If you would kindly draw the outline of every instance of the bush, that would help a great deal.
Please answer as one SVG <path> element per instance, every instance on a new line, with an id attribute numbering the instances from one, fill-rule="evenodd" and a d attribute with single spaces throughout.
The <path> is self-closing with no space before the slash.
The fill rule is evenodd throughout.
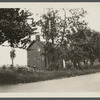
<path id="1" fill-rule="evenodd" d="M 91 68 L 87 69 L 82 69 L 84 70 L 77 69 L 73 67 L 71 67 L 65 70 L 61 69 L 63 70 L 59 70 L 45 71 L 34 71 L 32 68 L 24 67 L 25 66 L 21 67 L 20 66 L 16 68 L 17 67 L 4 67 L 4 65 L 1 69 L 0 67 L 0 84 L 8 84 L 23 83 L 34 82 L 41 81 L 45 80 L 54 79 L 65 77 L 69 77 L 79 75 L 89 74 L 91 73 L 100 72 L 100 64 L 99 66 L 95 66 Z"/>
<path id="2" fill-rule="evenodd" d="M 4 84 L 8 83 L 6 84 L 15 83 L 16 83 L 16 73 L 11 70 L 7 69 L 2 69 L 0 72 L 0 83 Z"/>
<path id="3" fill-rule="evenodd" d="M 34 69 L 33 68 L 25 67 L 18 67 L 17 72 L 20 73 L 30 73 L 34 72 Z"/>
<path id="4" fill-rule="evenodd" d="M 27 76 L 27 73 L 31 73 L 33 70 L 30 69 L 25 67 L 11 67 L 13 66 L 7 67 L 5 65 L 1 67 L 0 70 L 0 84 L 9 84 L 13 83 L 11 84 L 15 83 L 24 82 L 25 78 L 26 77 L 23 77 L 25 73 Z M 20 80 L 20 81 L 19 82 L 19 80 Z"/>

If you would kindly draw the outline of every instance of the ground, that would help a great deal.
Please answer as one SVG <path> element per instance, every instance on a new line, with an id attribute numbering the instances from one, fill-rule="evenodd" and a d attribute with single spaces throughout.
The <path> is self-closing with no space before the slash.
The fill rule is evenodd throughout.
<path id="1" fill-rule="evenodd" d="M 26 92 L 31 93 L 29 92 L 33 93 L 33 92 L 37 93 L 41 92 L 42 93 L 53 93 L 51 92 L 57 93 L 55 92 L 60 93 L 68 92 L 72 93 L 70 92 L 76 92 L 74 93 L 79 92 L 77 93 L 82 92 L 94 92 L 99 93 L 100 91 L 100 73 L 96 73 L 92 74 L 84 75 L 74 77 L 59 79 L 44 81 L 39 82 L 29 83 L 14 85 L 10 85 L 0 86 L 0 93 L 12 93 L 10 92 L 17 93 L 24 93 Z"/>

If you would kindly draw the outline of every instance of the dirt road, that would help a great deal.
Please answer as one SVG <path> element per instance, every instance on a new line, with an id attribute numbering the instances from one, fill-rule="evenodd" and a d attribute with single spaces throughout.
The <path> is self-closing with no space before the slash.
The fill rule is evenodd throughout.
<path id="1" fill-rule="evenodd" d="M 35 92 L 36 93 L 40 92 L 43 93 L 47 92 L 50 93 L 55 92 L 59 93 L 64 92 L 98 92 L 99 94 L 100 90 L 100 73 L 96 73 L 92 74 L 79 76 L 68 78 L 58 79 L 45 81 L 32 83 L 20 84 L 16 85 L 0 86 L 0 93 L 20 93 L 27 92 L 31 93 L 29 92 L 33 93 Z"/>

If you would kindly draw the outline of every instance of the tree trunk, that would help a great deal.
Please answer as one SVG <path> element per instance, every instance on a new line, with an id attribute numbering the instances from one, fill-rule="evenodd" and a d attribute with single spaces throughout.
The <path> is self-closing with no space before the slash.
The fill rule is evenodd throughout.
<path id="1" fill-rule="evenodd" d="M 77 68 L 77 64 L 74 60 L 73 63 L 74 68 L 78 69 Z"/>
<path id="2" fill-rule="evenodd" d="M 54 47 L 54 37 L 52 35 L 52 44 Z"/>
<path id="3" fill-rule="evenodd" d="M 12 57 L 12 67 L 14 67 L 14 59 Z"/>
<path id="4" fill-rule="evenodd" d="M 63 60 L 63 66 L 64 70 L 66 67 L 66 63 L 64 59 Z"/>
<path id="5" fill-rule="evenodd" d="M 49 67 L 48 61 L 48 57 L 46 53 L 45 59 L 45 63 L 47 71 Z"/>
<path id="6" fill-rule="evenodd" d="M 90 67 L 93 67 L 94 63 L 95 60 L 90 60 Z"/>

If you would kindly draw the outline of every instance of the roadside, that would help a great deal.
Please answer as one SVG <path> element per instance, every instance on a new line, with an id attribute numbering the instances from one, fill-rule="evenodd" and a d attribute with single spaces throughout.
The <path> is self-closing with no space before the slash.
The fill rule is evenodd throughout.
<path id="1" fill-rule="evenodd" d="M 6 68 L 1 68 L 0 71 L 0 83 L 1 85 L 10 84 L 15 84 L 24 83 L 28 83 L 42 81 L 46 80 L 57 79 L 67 77 L 72 77 L 82 75 L 89 74 L 93 73 L 100 72 L 100 65 L 96 66 L 90 68 L 78 69 L 72 68 L 64 70 L 60 70 L 46 71 L 35 71 L 31 69 L 22 67 L 23 68 L 17 68 L 15 67 L 11 68 L 7 68 L 5 67 Z"/>
<path id="2" fill-rule="evenodd" d="M 10 85 L 0 86 L 0 92 L 3 93 L 42 93 L 40 94 L 45 93 L 66 93 L 64 94 L 68 95 L 68 93 L 76 93 L 81 94 L 79 93 L 84 93 L 88 94 L 89 92 L 92 93 L 99 93 L 100 96 L 100 73 L 94 73 L 92 74 L 84 75 L 73 77 L 67 78 L 57 79 L 45 81 L 37 82 L 21 84 Z M 33 96 L 36 94 L 31 95 Z M 45 95 L 46 97 L 46 94 Z M 72 97 L 72 94 L 71 95 Z"/>

